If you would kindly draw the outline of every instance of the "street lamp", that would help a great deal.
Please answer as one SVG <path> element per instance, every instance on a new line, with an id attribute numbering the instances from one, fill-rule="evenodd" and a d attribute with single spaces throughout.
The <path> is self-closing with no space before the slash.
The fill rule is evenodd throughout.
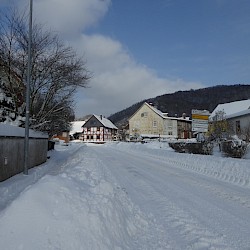
<path id="1" fill-rule="evenodd" d="M 29 21 L 29 30 L 28 49 L 28 59 L 27 74 L 26 93 L 26 106 L 25 125 L 25 132 L 24 159 L 24 168 L 23 173 L 26 175 L 28 175 L 29 155 L 29 123 L 30 103 L 30 91 L 31 71 L 31 57 L 32 37 L 32 16 L 33 4 L 33 0 L 30 0 L 30 4 Z"/>

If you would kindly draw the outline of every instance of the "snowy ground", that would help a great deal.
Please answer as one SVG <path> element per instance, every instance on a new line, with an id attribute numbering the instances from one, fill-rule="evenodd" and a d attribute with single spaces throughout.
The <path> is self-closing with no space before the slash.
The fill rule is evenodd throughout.
<path id="1" fill-rule="evenodd" d="M 169 148 L 167 143 L 112 143 L 101 145 L 74 143 L 69 146 L 57 145 L 48 162 L 29 171 L 28 177 L 20 174 L 0 184 L 0 235 L 1 249 L 31 249 L 63 249 L 67 250 L 84 249 L 186 249 L 250 249 L 250 153 L 246 154 L 245 159 L 235 159 L 222 157 L 218 151 L 214 156 L 183 154 L 175 153 Z"/>

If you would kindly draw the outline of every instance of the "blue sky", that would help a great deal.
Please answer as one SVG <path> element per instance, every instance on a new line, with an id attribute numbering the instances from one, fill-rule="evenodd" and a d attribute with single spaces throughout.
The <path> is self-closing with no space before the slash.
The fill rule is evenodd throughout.
<path id="1" fill-rule="evenodd" d="M 200 81 L 206 85 L 244 83 L 249 83 L 250 35 L 250 1 L 234 0 L 221 1 L 215 0 L 178 0 L 168 1 L 164 0 L 148 1 L 143 0 L 129 1 L 118 0 L 113 2 L 109 11 L 101 23 L 93 32 L 98 32 L 112 37 L 120 41 L 136 59 L 138 61 L 156 70 L 160 77 L 171 77 L 176 78 L 180 77 L 190 81 Z"/>
<path id="2" fill-rule="evenodd" d="M 73 46 L 79 55 L 83 55 L 87 62 L 87 67 L 94 74 L 87 89 L 79 90 L 75 98 L 76 102 L 76 113 L 78 117 L 91 113 L 109 115 L 125 108 L 144 99 L 181 90 L 196 89 L 221 84 L 248 84 L 250 75 L 250 0 L 116 0 L 34 0 L 34 15 L 36 20 L 47 25 L 46 27 L 57 31 L 66 42 Z M 21 9 L 28 6 L 28 0 L 0 0 L 0 6 L 7 5 L 14 5 Z"/>

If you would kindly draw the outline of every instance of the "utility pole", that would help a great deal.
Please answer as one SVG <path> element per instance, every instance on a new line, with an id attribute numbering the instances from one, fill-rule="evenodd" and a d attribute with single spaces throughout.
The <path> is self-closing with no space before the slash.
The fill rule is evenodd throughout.
<path id="1" fill-rule="evenodd" d="M 32 58 L 31 54 L 32 42 L 32 16 L 33 4 L 33 0 L 30 0 L 30 4 L 29 21 L 29 30 L 28 49 L 28 61 L 27 74 L 26 93 L 26 105 L 25 132 L 24 159 L 24 168 L 23 173 L 26 175 L 28 175 L 29 160 L 29 123 L 30 103 L 30 91 L 31 71 L 31 62 Z"/>

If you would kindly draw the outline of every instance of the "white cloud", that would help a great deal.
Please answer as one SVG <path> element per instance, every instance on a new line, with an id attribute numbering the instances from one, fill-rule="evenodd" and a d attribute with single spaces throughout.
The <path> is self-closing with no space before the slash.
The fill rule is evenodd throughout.
<path id="1" fill-rule="evenodd" d="M 94 75 L 90 82 L 90 88 L 82 90 L 82 94 L 78 93 L 77 115 L 81 117 L 82 107 L 86 113 L 97 113 L 107 115 L 107 116 L 123 109 L 139 101 L 159 95 L 186 89 L 203 87 L 200 83 L 190 82 L 186 82 L 180 79 L 172 80 L 158 78 L 154 71 L 143 65 L 137 63 L 124 48 L 120 42 L 100 35 L 93 35 L 91 36 L 83 35 L 74 45 L 78 51 L 85 51 L 85 55 L 87 59 L 87 64 L 89 69 L 94 72 Z M 87 112 L 87 107 L 89 108 Z"/>
<path id="2" fill-rule="evenodd" d="M 180 79 L 174 80 L 163 79 L 159 78 L 155 72 L 144 65 L 139 64 L 124 47 L 121 42 L 112 39 L 106 36 L 96 34 L 91 36 L 83 33 L 88 27 L 96 25 L 108 10 L 112 0 L 34 0 L 34 17 L 38 22 L 47 23 L 47 26 L 61 33 L 65 40 L 71 43 L 73 47 L 77 50 L 79 55 L 83 55 L 87 62 L 88 69 L 93 73 L 93 77 L 90 82 L 90 88 L 84 89 L 80 89 L 76 97 L 76 113 L 77 117 L 92 113 L 102 114 L 107 116 L 123 109 L 135 103 L 145 99 L 168 93 L 186 89 L 203 87 L 200 83 L 190 82 L 186 82 Z M 27 5 L 27 0 L 19 0 L 20 6 Z"/>
<path id="3" fill-rule="evenodd" d="M 57 31 L 61 33 L 65 36 L 73 36 L 78 35 L 87 28 L 91 26 L 96 24 L 105 14 L 108 10 L 111 0 L 33 0 L 34 18 L 37 21 L 45 24 L 53 30 Z M 18 1 L 20 8 L 27 7 L 27 0 Z"/>

